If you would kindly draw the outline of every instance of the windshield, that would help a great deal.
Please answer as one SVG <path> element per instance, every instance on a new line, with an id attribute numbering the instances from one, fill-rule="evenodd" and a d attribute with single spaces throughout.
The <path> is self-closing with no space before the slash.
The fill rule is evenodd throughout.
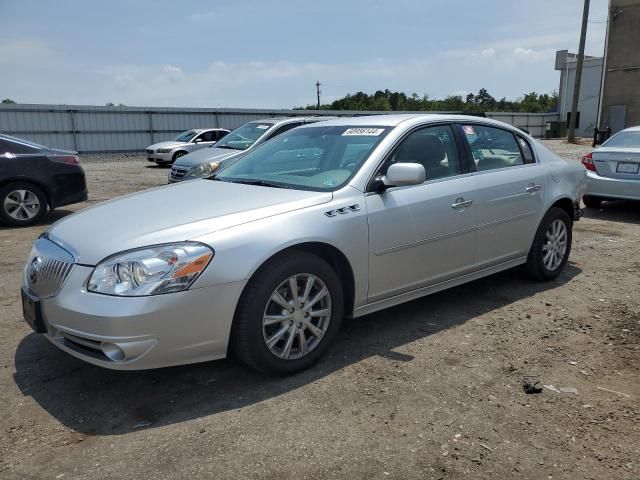
<path id="1" fill-rule="evenodd" d="M 602 144 L 602 146 L 611 147 L 625 147 L 640 148 L 640 131 L 624 131 L 618 133 Z"/>
<path id="2" fill-rule="evenodd" d="M 251 183 L 320 191 L 333 191 L 344 185 L 359 169 L 374 149 L 391 129 L 384 127 L 318 126 L 295 129 L 273 139 L 248 153 L 215 176 L 216 180 L 244 183 Z"/>
<path id="3" fill-rule="evenodd" d="M 252 146 L 273 124 L 268 122 L 251 122 L 243 125 L 232 131 L 216 144 L 215 147 L 220 148 L 225 148 L 237 150 L 245 150 Z"/>
<path id="4" fill-rule="evenodd" d="M 189 130 L 182 133 L 175 138 L 176 141 L 183 142 L 188 142 L 199 132 L 196 130 Z"/>

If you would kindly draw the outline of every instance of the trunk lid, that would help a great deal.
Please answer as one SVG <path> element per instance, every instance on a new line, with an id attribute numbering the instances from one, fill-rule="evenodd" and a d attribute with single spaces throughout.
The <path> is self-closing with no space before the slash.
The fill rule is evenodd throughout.
<path id="1" fill-rule="evenodd" d="M 592 157 L 597 172 L 600 176 L 619 179 L 636 179 L 640 181 L 640 148 L 601 147 L 593 151 Z"/>

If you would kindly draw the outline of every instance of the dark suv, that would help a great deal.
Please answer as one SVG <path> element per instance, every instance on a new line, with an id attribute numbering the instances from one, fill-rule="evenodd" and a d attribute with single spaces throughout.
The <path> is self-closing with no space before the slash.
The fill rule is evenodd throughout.
<path id="1" fill-rule="evenodd" d="M 86 178 L 75 152 L 50 148 L 28 141 L 6 135 L 0 134 L 0 223 L 9 226 L 26 226 L 35 224 L 43 218 L 49 209 L 87 200 Z"/>

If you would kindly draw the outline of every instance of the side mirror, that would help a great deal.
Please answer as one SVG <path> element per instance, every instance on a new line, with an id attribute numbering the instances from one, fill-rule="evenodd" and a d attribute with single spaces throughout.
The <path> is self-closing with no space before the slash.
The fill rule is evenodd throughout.
<path id="1" fill-rule="evenodd" d="M 426 179 L 426 173 L 423 165 L 416 163 L 395 163 L 388 167 L 386 175 L 381 178 L 381 180 L 385 187 L 417 185 L 423 183 Z"/>

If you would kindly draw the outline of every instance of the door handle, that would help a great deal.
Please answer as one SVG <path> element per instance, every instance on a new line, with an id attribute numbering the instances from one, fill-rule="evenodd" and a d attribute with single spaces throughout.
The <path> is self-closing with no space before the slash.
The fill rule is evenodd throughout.
<path id="1" fill-rule="evenodd" d="M 528 193 L 534 193 L 541 190 L 542 189 L 541 185 L 536 185 L 532 183 L 525 189 Z"/>
<path id="2" fill-rule="evenodd" d="M 460 197 L 455 200 L 455 202 L 450 206 L 454 209 L 463 209 L 472 205 L 474 201 L 470 200 L 464 200 L 464 198 Z"/>

